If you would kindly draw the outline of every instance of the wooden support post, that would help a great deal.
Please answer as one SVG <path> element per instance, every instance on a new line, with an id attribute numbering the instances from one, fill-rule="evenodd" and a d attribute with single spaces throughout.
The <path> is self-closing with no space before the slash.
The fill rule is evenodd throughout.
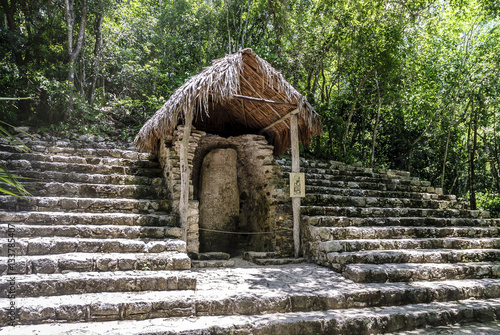
<path id="1" fill-rule="evenodd" d="M 189 221 L 188 223 L 189 211 L 190 178 L 190 171 L 188 157 L 189 142 L 192 126 L 193 115 L 193 111 L 190 111 L 185 117 L 185 121 L 184 128 L 183 137 L 180 148 L 180 162 L 181 184 L 181 192 L 179 206 L 180 219 L 181 223 L 182 231 L 182 239 L 187 243 L 188 239 Z"/>
<path id="2" fill-rule="evenodd" d="M 290 114 L 291 145 L 292 161 L 292 173 L 296 173 L 300 172 L 299 149 L 298 118 L 297 114 L 299 110 L 295 110 L 297 112 Z M 300 197 L 292 197 L 293 224 L 294 253 L 296 258 L 298 258 L 300 254 L 300 205 L 301 201 Z"/>
<path id="3" fill-rule="evenodd" d="M 285 121 L 293 114 L 297 114 L 298 113 L 298 109 L 296 109 L 291 112 L 285 115 L 276 121 L 267 126 L 260 131 L 259 133 L 262 133 L 267 130 L 275 126 L 275 125 Z"/>

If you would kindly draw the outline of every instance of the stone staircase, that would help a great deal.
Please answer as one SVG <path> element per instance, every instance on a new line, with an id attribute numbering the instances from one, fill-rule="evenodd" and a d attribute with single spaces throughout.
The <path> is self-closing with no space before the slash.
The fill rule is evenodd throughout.
<path id="1" fill-rule="evenodd" d="M 316 263 L 332 268 L 355 282 L 373 283 L 451 280 L 460 279 L 500 278 L 500 235 L 499 220 L 489 218 L 489 212 L 468 209 L 468 204 L 457 200 L 455 196 L 443 195 L 441 189 L 431 187 L 429 182 L 410 177 L 408 172 L 357 167 L 335 162 L 302 161 L 303 171 L 306 175 L 306 198 L 302 200 L 303 225 L 308 242 L 304 246 L 306 254 Z M 289 162 L 283 161 L 285 171 L 289 171 Z"/>
<path id="2" fill-rule="evenodd" d="M 181 290 L 193 290 L 196 286 L 196 279 L 188 273 L 176 271 L 190 269 L 191 265 L 184 242 L 179 239 L 181 233 L 178 217 L 170 213 L 172 204 L 161 177 L 161 171 L 155 157 L 100 143 L 77 143 L 65 141 L 48 142 L 35 139 L 28 142 L 32 150 L 27 153 L 21 152 L 4 142 L 0 144 L 0 158 L 13 173 L 27 178 L 27 188 L 31 195 L 25 199 L 4 195 L 0 197 L 0 295 L 5 297 L 14 292 L 19 312 L 13 324 L 36 323 L 43 319 L 58 320 L 80 320 L 87 312 L 78 309 L 64 310 L 64 303 L 91 294 L 108 294 L 112 292 L 135 292 Z M 104 300 L 91 313 L 95 318 L 104 320 L 124 311 L 108 309 Z M 0 320 L 2 326 L 10 324 L 8 315 L 3 313 Z M 46 305 L 42 311 L 33 312 L 33 306 Z"/>
<path id="3" fill-rule="evenodd" d="M 111 335 L 152 334 L 340 334 L 365 335 L 390 333 L 463 322 L 492 321 L 500 318 L 500 281 L 497 277 L 497 220 L 488 218 L 485 212 L 467 210 L 468 206 L 404 172 L 366 169 L 332 162 L 301 161 L 307 182 L 307 196 L 302 202 L 305 257 L 321 265 L 280 258 L 274 253 L 246 252 L 245 257 L 253 263 L 219 254 L 199 254 L 192 267 L 183 242 L 178 239 L 181 233 L 177 216 L 171 213 L 172 204 L 154 157 L 110 144 L 38 140 L 29 142 L 32 152 L 23 154 L 0 142 L 0 159 L 19 174 L 36 179 L 30 180 L 32 196 L 26 200 L 5 196 L 0 196 L 0 297 L 7 297 L 14 289 L 15 299 L 3 299 L 0 308 L 0 334 L 106 334 Z M 13 251 L 8 239 L 12 232 L 15 239 L 15 263 L 10 269 L 8 254 Z M 207 268 L 213 261 L 234 262 L 234 267 Z M 12 328 L 8 305 L 13 302 L 17 312 Z M 289 170 L 289 162 L 280 159 L 285 175 Z"/>

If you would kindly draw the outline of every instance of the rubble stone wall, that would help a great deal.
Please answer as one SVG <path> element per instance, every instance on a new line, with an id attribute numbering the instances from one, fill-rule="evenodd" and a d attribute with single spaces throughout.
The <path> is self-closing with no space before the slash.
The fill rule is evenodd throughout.
<path id="1" fill-rule="evenodd" d="M 171 139 L 166 139 L 162 141 L 158 155 L 159 161 L 163 168 L 163 175 L 173 200 L 173 211 L 179 213 L 179 207 L 181 188 L 180 159 L 180 150 L 184 132 L 184 126 L 179 126 L 173 135 Z M 189 140 L 188 155 L 188 162 L 191 173 L 189 197 L 189 204 L 187 244 L 187 249 L 188 253 L 199 253 L 199 200 L 194 200 L 193 193 L 192 177 L 193 167 L 193 162 L 194 154 L 201 138 L 205 136 L 205 132 L 199 131 L 193 129 Z"/>
<path id="2" fill-rule="evenodd" d="M 238 188 L 240 205 L 239 220 L 236 231 L 258 234 L 241 234 L 238 238 L 239 248 L 244 251 L 274 251 L 283 256 L 291 255 L 293 251 L 292 223 L 290 201 L 287 184 L 283 178 L 281 169 L 273 155 L 273 146 L 269 145 L 264 136 L 250 134 L 225 138 L 193 129 L 189 143 L 189 164 L 191 173 L 190 188 L 190 206 L 188 238 L 188 252 L 199 253 L 199 208 L 200 176 L 201 168 L 204 157 L 211 151 L 218 148 L 231 148 L 237 151 L 237 166 Z M 171 140 L 162 142 L 159 155 L 159 159 L 164 169 L 164 176 L 174 201 L 174 210 L 178 210 L 178 205 L 180 197 L 180 183 L 179 152 L 183 134 L 183 127 L 179 126 Z"/>
<path id="3" fill-rule="evenodd" d="M 287 186 L 282 177 L 281 170 L 273 156 L 273 147 L 269 145 L 263 136 L 247 134 L 235 137 L 224 138 L 219 136 L 208 134 L 202 138 L 195 154 L 193 177 L 195 178 L 193 182 L 195 198 L 199 188 L 199 171 L 203 157 L 215 148 L 232 148 L 237 151 L 238 159 L 237 167 L 240 208 L 238 227 L 239 232 L 259 233 L 254 235 L 239 235 L 239 244 L 241 249 L 255 251 L 279 251 L 277 241 L 278 235 L 276 231 L 281 225 L 277 211 L 277 206 L 285 201 L 284 196 L 286 192 L 282 189 Z"/>

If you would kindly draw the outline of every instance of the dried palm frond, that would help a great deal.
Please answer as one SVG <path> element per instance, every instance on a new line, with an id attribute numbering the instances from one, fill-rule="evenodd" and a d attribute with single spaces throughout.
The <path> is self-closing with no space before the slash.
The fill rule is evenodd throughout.
<path id="1" fill-rule="evenodd" d="M 302 95 L 285 80 L 282 75 L 267 62 L 259 57 L 250 49 L 244 49 L 235 53 L 213 61 L 213 65 L 206 68 L 200 73 L 192 77 L 174 93 L 170 98 L 141 129 L 135 139 L 135 144 L 140 151 L 157 152 L 160 139 L 170 136 L 180 122 L 184 122 L 185 116 L 192 111 L 194 119 L 193 124 L 196 128 L 216 133 L 258 133 L 296 108 L 299 108 L 299 134 L 301 142 L 308 144 L 313 135 L 321 134 L 321 123 L 318 115 Z M 289 132 L 289 120 L 277 124 L 265 131 L 275 148 L 275 154 L 282 154 L 290 145 L 290 138 L 284 134 Z M 281 105 L 270 105 L 257 102 L 247 101 L 243 104 L 234 95 L 242 95 L 289 103 Z"/>

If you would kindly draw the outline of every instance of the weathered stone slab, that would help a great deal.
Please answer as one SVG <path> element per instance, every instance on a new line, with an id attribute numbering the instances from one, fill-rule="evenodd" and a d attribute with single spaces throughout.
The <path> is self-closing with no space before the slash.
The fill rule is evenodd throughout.
<path id="1" fill-rule="evenodd" d="M 239 216 L 239 196 L 237 176 L 237 152 L 233 149 L 214 149 L 205 156 L 201 170 L 200 209 L 199 207 L 200 247 L 200 252 L 210 252 L 215 251 L 230 252 L 234 249 L 236 240 L 234 235 L 222 233 L 224 232 L 236 232 Z"/>
<path id="2" fill-rule="evenodd" d="M 128 292 L 151 291 L 184 290 L 192 290 L 196 289 L 196 279 L 192 274 L 173 271 L 161 271 L 137 270 L 135 271 L 125 271 L 97 273 L 87 272 L 60 274 L 48 274 L 17 275 L 6 277 L 0 277 L 0 294 L 7 296 L 10 281 L 14 278 L 16 285 L 16 297 L 37 297 L 63 295 L 106 292 Z"/>
<path id="3" fill-rule="evenodd" d="M 385 264 L 381 265 L 367 264 L 355 264 L 346 266 L 343 273 L 347 278 L 357 282 L 407 282 L 423 280 L 433 281 L 444 280 L 487 278 L 497 277 L 500 273 L 500 264 L 496 263 L 476 263 L 445 264 L 437 263 L 417 264 Z"/>
<path id="4" fill-rule="evenodd" d="M 192 260 L 191 263 L 193 268 L 212 268 L 229 267 L 233 267 L 235 264 L 235 262 L 231 260 Z"/>

